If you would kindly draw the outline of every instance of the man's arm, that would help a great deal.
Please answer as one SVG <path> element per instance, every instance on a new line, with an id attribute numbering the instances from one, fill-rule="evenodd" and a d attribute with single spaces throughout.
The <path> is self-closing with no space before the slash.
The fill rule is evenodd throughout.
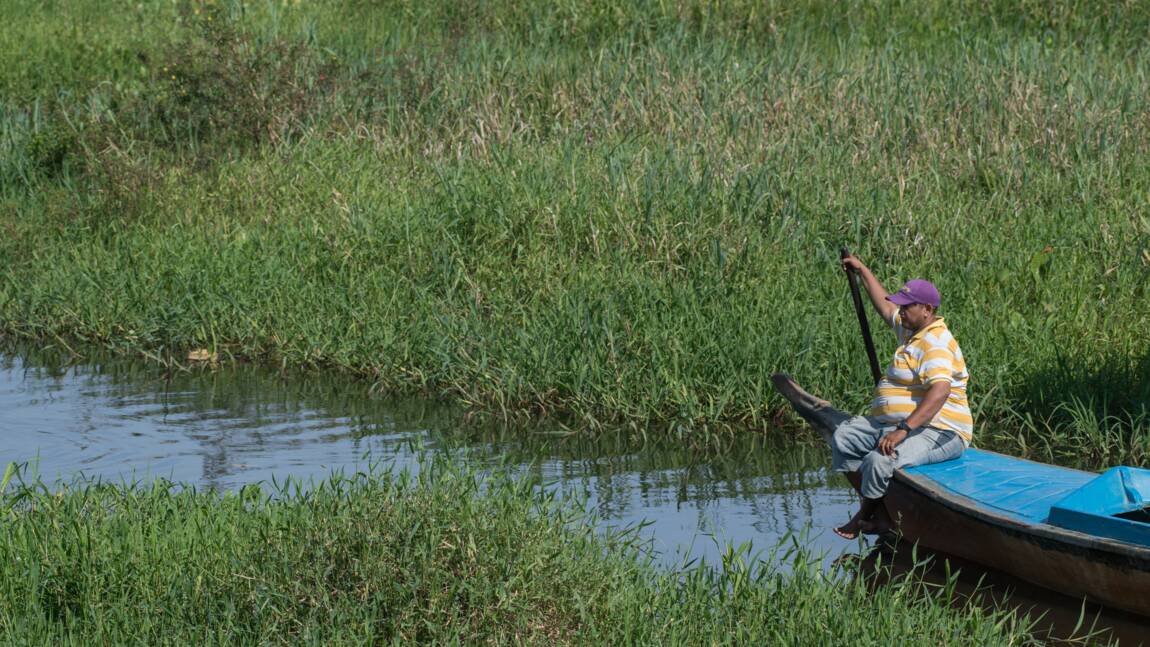
<path id="1" fill-rule="evenodd" d="M 883 319 L 889 323 L 893 321 L 894 316 L 898 310 L 898 306 L 885 299 L 889 294 L 866 265 L 852 254 L 842 260 L 843 267 L 848 271 L 854 270 L 858 271 L 873 306 Z"/>
<path id="2" fill-rule="evenodd" d="M 930 422 L 941 410 L 949 396 L 951 385 L 949 380 L 938 380 L 930 384 L 925 395 L 914 410 L 904 421 L 911 429 L 915 429 Z M 907 432 L 901 429 L 897 429 L 882 438 L 879 442 L 878 447 L 882 454 L 889 456 L 895 449 L 907 436 Z"/>

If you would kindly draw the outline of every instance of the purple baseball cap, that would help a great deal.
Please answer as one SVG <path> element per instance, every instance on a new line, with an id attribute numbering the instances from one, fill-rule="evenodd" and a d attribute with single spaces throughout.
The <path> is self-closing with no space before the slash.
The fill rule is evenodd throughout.
<path id="1" fill-rule="evenodd" d="M 928 281 L 921 279 L 914 279 L 907 281 L 896 293 L 886 296 L 887 300 L 897 305 L 908 305 L 919 303 L 930 305 L 936 308 L 940 306 L 940 295 L 936 287 Z"/>

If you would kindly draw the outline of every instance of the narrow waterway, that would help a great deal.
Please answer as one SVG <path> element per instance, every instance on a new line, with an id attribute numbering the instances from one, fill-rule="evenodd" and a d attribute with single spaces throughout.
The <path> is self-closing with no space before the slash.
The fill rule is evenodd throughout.
<path id="1" fill-rule="evenodd" d="M 829 559 L 859 547 L 836 537 L 828 528 L 847 519 L 855 498 L 841 477 L 828 471 L 826 451 L 760 437 L 739 440 L 722 453 L 701 454 L 673 441 L 646 441 L 608 433 L 594 440 L 547 424 L 517 429 L 482 428 L 464 423 L 461 410 L 422 399 L 388 400 L 370 396 L 367 383 L 325 374 L 286 377 L 251 365 L 169 372 L 156 365 L 118 359 L 58 365 L 47 355 L 9 354 L 0 363 L 1 463 L 27 463 L 26 473 L 51 483 L 80 476 L 115 482 L 136 482 L 162 478 L 203 488 L 228 489 L 291 477 L 305 482 L 324 478 L 334 471 L 352 472 L 376 465 L 417 470 L 420 451 L 450 450 L 470 461 L 533 472 L 547 486 L 586 500 L 606 524 L 617 527 L 642 525 L 660 559 L 668 563 L 701 558 L 713 563 L 729 541 L 770 548 L 789 533 L 800 533 Z"/>
<path id="2" fill-rule="evenodd" d="M 14 352 L 0 357 L 0 464 L 24 463 L 24 476 L 51 483 L 81 477 L 133 484 L 163 478 L 201 488 L 225 490 L 291 478 L 306 482 L 324 479 L 334 471 L 352 472 L 372 466 L 417 470 L 424 451 L 447 451 L 482 467 L 499 465 L 537 476 L 546 486 L 583 500 L 608 526 L 640 528 L 661 562 L 669 566 L 689 560 L 716 563 L 728 543 L 751 542 L 756 549 L 767 549 L 794 535 L 830 561 L 860 558 L 860 544 L 840 540 L 829 529 L 847 519 L 856 502 L 844 479 L 829 470 L 829 456 L 821 447 L 801 447 L 782 438 L 740 438 L 722 453 L 693 452 L 685 442 L 643 440 L 610 433 L 594 439 L 548 424 L 516 428 L 493 428 L 466 424 L 461 410 L 425 399 L 384 399 L 372 396 L 366 383 L 329 374 L 283 376 L 267 369 L 244 365 L 169 371 L 155 364 L 119 359 L 88 358 L 81 363 L 64 362 L 51 354 Z M 1080 634 L 1079 620 L 1136 645 L 1150 632 L 1141 619 L 1091 607 L 1083 618 L 1081 603 L 963 563 L 959 590 L 986 592 L 988 606 L 1008 598 L 1026 612 L 1043 614 L 1054 635 Z M 938 567 L 932 575 L 944 585 L 948 571 Z"/>

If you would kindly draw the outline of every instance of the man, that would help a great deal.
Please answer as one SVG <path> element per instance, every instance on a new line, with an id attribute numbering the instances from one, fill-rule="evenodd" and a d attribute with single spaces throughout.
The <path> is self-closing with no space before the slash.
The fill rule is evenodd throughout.
<path id="1" fill-rule="evenodd" d="M 933 284 L 921 279 L 909 280 L 895 295 L 888 294 L 870 270 L 856 257 L 852 255 L 841 260 L 845 270 L 858 272 L 875 309 L 893 327 L 899 342 L 891 363 L 876 388 L 869 415 L 850 418 L 835 427 L 831 441 L 834 469 L 841 472 L 859 472 L 861 503 L 859 511 L 844 525 L 835 529 L 836 534 L 848 539 L 855 539 L 859 532 L 885 532 L 891 523 L 880 503 L 895 469 L 958 458 L 972 439 L 973 421 L 966 394 L 968 374 L 961 350 L 938 312 L 941 297 Z"/>

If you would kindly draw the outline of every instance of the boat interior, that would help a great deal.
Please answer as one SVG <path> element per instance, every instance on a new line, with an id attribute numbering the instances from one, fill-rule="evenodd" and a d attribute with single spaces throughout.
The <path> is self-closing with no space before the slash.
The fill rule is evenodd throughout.
<path id="1" fill-rule="evenodd" d="M 1086 534 L 1150 547 L 1150 470 L 1121 466 L 1098 474 L 1034 462 L 971 448 L 956 460 L 908 468 L 907 473 L 928 477 L 938 487 L 970 499 L 979 507 L 999 516 L 1004 516 L 1026 524 L 1045 524 Z"/>
<path id="2" fill-rule="evenodd" d="M 1121 466 L 1112 468 L 1094 478 L 1051 508 L 1049 524 L 1081 532 L 1146 546 L 1150 545 L 1150 470 Z"/>

